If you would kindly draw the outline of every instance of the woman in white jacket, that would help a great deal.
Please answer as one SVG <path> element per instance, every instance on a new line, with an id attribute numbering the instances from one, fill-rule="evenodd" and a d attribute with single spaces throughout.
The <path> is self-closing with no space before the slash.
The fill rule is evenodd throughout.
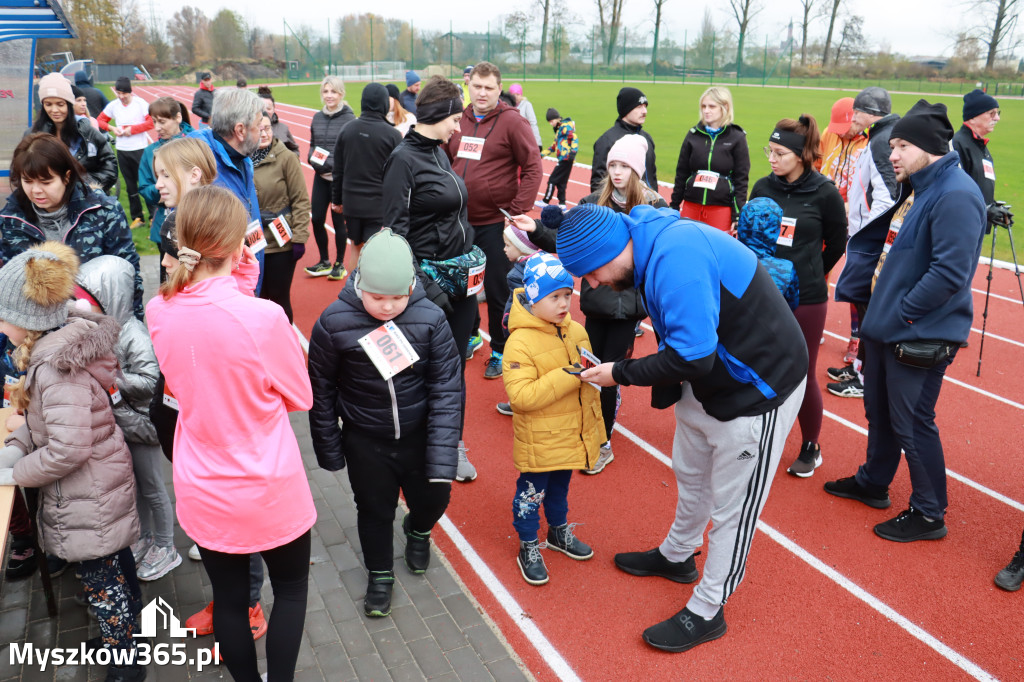
<path id="1" fill-rule="evenodd" d="M 521 84 L 515 83 L 510 86 L 509 91 L 511 95 L 515 98 L 517 104 L 517 108 L 521 114 L 529 123 L 540 151 L 543 152 L 543 144 L 532 103 L 524 96 Z"/>

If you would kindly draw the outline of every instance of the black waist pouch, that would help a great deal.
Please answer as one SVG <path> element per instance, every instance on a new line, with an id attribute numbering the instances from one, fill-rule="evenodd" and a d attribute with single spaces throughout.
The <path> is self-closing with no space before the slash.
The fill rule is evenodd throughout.
<path id="1" fill-rule="evenodd" d="M 960 345 L 946 341 L 924 340 L 913 340 L 894 343 L 893 350 L 897 361 L 908 366 L 922 368 L 931 368 L 952 357 Z"/>

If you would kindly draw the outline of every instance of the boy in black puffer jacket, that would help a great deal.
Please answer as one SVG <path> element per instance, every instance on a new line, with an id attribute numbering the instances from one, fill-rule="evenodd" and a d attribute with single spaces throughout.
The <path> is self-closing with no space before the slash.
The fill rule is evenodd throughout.
<path id="1" fill-rule="evenodd" d="M 368 616 L 383 617 L 389 615 L 394 580 L 392 530 L 400 488 L 410 509 L 403 522 L 406 537 L 405 562 L 413 573 L 424 573 L 430 559 L 430 532 L 447 507 L 458 460 L 457 452 L 461 421 L 461 360 L 444 313 L 427 299 L 417 282 L 412 252 L 405 239 L 386 228 L 370 237 L 362 250 L 356 273 L 315 324 L 310 340 L 309 371 L 315 401 L 309 413 L 312 438 L 319 465 L 332 472 L 347 466 L 357 508 L 357 525 L 369 581 L 363 609 Z"/>

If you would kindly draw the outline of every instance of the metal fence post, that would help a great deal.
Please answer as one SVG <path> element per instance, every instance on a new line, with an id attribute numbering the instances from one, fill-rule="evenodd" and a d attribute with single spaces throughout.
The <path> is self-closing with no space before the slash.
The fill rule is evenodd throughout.
<path id="1" fill-rule="evenodd" d="M 623 27 L 623 41 L 622 74 L 622 82 L 625 83 L 626 65 L 626 57 L 627 31 L 625 27 Z"/>

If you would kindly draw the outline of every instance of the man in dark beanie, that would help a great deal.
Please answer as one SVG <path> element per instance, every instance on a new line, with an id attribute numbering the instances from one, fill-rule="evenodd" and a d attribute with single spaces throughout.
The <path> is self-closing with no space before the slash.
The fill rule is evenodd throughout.
<path id="1" fill-rule="evenodd" d="M 953 137 L 953 148 L 959 154 L 961 167 L 979 186 L 987 208 L 989 224 L 1006 225 L 1008 221 L 1008 214 L 1006 209 L 996 203 L 994 198 L 995 178 L 994 161 L 988 147 L 988 138 L 1001 118 L 998 101 L 978 88 L 964 95 L 963 116 L 963 124 Z"/>
<path id="2" fill-rule="evenodd" d="M 197 126 L 197 129 L 208 127 L 212 111 L 212 106 L 214 89 L 211 72 L 199 72 L 199 87 L 195 92 L 191 109 L 194 114 L 199 117 L 203 125 Z"/>
<path id="3" fill-rule="evenodd" d="M 140 98 L 133 96 L 131 80 L 124 76 L 117 78 L 114 88 L 117 99 L 108 103 L 96 119 L 100 130 L 112 132 L 115 137 L 115 145 L 118 167 L 125 184 L 132 221 L 130 227 L 134 229 L 142 226 L 145 221 L 143 202 L 140 196 L 138 185 L 140 163 L 145 149 L 149 142 L 146 132 L 154 129 L 154 122 L 149 113 L 148 104 Z M 150 206 L 149 211 L 151 217 L 155 207 Z"/>
<path id="4" fill-rule="evenodd" d="M 897 542 L 939 539 L 947 534 L 944 518 L 947 506 L 946 479 L 943 450 L 935 420 L 935 407 L 946 369 L 969 334 L 973 316 L 971 283 L 977 267 L 987 215 L 979 188 L 959 166 L 958 154 L 949 148 L 953 132 L 944 104 L 931 104 L 922 99 L 893 127 L 890 138 L 891 160 L 897 181 L 908 184 L 912 192 L 892 218 L 885 247 L 875 269 L 876 280 L 869 310 L 861 325 L 861 346 L 867 348 L 864 364 L 864 404 L 869 426 L 866 459 L 854 476 L 825 483 L 826 492 L 882 510 L 891 506 L 888 491 L 904 451 L 912 487 L 908 509 L 873 528 L 878 537 Z"/>
<path id="5" fill-rule="evenodd" d="M 641 179 L 650 187 L 657 190 L 655 145 L 651 136 L 641 128 L 647 117 L 648 100 L 643 92 L 633 87 L 624 87 L 619 92 L 616 99 L 618 117 L 612 127 L 599 137 L 594 146 L 590 185 L 591 192 L 597 191 L 606 173 L 607 156 L 612 146 L 623 136 L 629 134 L 641 134 L 647 141 L 646 172 Z"/>
<path id="6" fill-rule="evenodd" d="M 618 290 L 631 286 L 640 291 L 659 341 L 658 352 L 648 356 L 605 363 L 581 373 L 580 379 L 603 386 L 626 385 L 652 386 L 652 406 L 661 409 L 673 406 L 676 428 L 671 459 L 679 496 L 674 519 L 662 544 L 649 550 L 616 554 L 616 567 L 631 575 L 660 577 L 679 583 L 698 583 L 682 611 L 644 631 L 643 638 L 650 646 L 678 653 L 725 635 L 724 605 L 742 580 L 756 525 L 804 394 L 809 356 L 800 328 L 772 279 L 750 249 L 720 230 L 647 205 L 638 205 L 627 216 L 595 204 L 582 204 L 569 211 L 557 229 L 556 248 L 565 269 L 596 287 L 603 284 Z M 707 556 L 700 577 L 694 558 L 709 523 Z"/>

